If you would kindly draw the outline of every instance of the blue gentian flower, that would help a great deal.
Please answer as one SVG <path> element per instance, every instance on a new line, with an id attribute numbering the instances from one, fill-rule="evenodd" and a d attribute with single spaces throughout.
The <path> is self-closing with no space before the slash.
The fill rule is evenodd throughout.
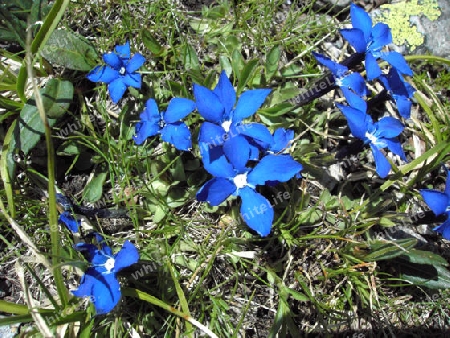
<path id="1" fill-rule="evenodd" d="M 60 214 L 58 219 L 58 223 L 63 224 L 72 232 L 74 233 L 78 233 L 81 223 L 79 220 L 75 219 L 71 212 L 69 211 L 65 211 Z"/>
<path id="2" fill-rule="evenodd" d="M 257 89 L 244 91 L 236 102 L 236 92 L 226 74 L 223 70 L 215 88 L 211 90 L 198 84 L 194 84 L 193 89 L 197 109 L 200 114 L 206 121 L 200 128 L 199 137 L 199 142 L 206 146 L 205 151 L 228 142 L 237 135 L 241 135 L 258 140 L 260 142 L 270 144 L 272 135 L 266 127 L 257 123 L 253 123 L 243 124 L 242 121 L 251 116 L 261 107 L 271 90 L 269 89 Z"/>
<path id="3" fill-rule="evenodd" d="M 137 53 L 132 57 L 130 57 L 130 46 L 128 40 L 125 45 L 117 45 L 114 52 L 103 54 L 103 59 L 106 65 L 96 67 L 88 73 L 87 78 L 94 82 L 103 82 L 108 84 L 108 89 L 112 100 L 116 105 L 123 96 L 127 88 L 128 87 L 141 88 L 141 74 L 135 72 L 144 64 L 145 59 L 141 54 Z"/>
<path id="4" fill-rule="evenodd" d="M 313 55 L 319 63 L 328 68 L 332 72 L 336 86 L 340 87 L 346 99 L 350 90 L 359 95 L 359 96 L 363 96 L 368 95 L 368 89 L 366 85 L 363 77 L 358 73 L 354 73 L 349 71 L 348 67 L 345 66 L 333 61 L 327 57 L 324 56 L 318 53 L 312 52 Z"/>
<path id="5" fill-rule="evenodd" d="M 82 277 L 80 285 L 77 290 L 72 291 L 73 295 L 80 297 L 89 297 L 93 303 L 97 314 L 104 314 L 110 312 L 118 303 L 121 296 L 120 285 L 116 274 L 122 269 L 136 263 L 139 259 L 139 253 L 133 244 L 127 240 L 118 253 L 113 254 L 111 248 L 106 245 L 101 235 L 95 233 L 95 237 L 100 246 L 100 250 L 96 245 L 84 243 L 79 243 L 75 245 L 75 250 L 86 252 L 88 261 L 91 265 Z"/>
<path id="6" fill-rule="evenodd" d="M 136 144 L 140 145 L 149 137 L 161 134 L 161 138 L 166 142 L 170 143 L 180 150 L 186 151 L 192 147 L 191 138 L 191 134 L 186 124 L 180 121 L 195 109 L 195 103 L 191 100 L 184 98 L 173 98 L 169 103 L 166 112 L 160 113 L 155 100 L 151 99 L 147 100 L 145 109 L 140 115 L 141 121 L 135 125 L 135 129 L 136 135 L 133 137 Z"/>
<path id="7" fill-rule="evenodd" d="M 354 4 L 351 4 L 350 12 L 351 16 L 351 20 L 353 28 L 339 30 L 343 36 L 355 49 L 359 53 L 365 53 L 365 65 L 368 80 L 372 80 L 381 75 L 381 71 L 376 59 L 380 58 L 386 61 L 395 68 L 402 74 L 413 76 L 412 71 L 401 54 L 393 51 L 389 52 L 382 51 L 382 48 L 392 42 L 392 35 L 389 26 L 383 23 L 378 23 L 372 27 L 372 21 L 369 15 L 360 7 Z"/>
<path id="8" fill-rule="evenodd" d="M 367 105 L 365 101 L 354 94 L 349 101 L 350 106 L 346 106 L 341 104 L 335 104 L 346 117 L 352 134 L 356 137 L 364 141 L 364 143 L 370 145 L 374 158 L 376 166 L 376 172 L 381 178 L 385 178 L 389 173 L 391 166 L 389 162 L 379 149 L 387 148 L 392 152 L 397 155 L 406 162 L 406 157 L 401 147 L 400 143 L 396 137 L 403 131 L 404 127 L 400 121 L 392 117 L 384 117 L 375 123 L 370 116 L 366 113 Z"/>
<path id="9" fill-rule="evenodd" d="M 410 84 L 406 82 L 401 74 L 399 74 L 395 68 L 390 68 L 388 75 L 382 74 L 379 78 L 380 80 L 392 99 L 395 101 L 397 109 L 401 116 L 406 119 L 410 117 L 410 113 L 412 105 L 411 98 L 413 97 L 415 90 Z"/>
<path id="10" fill-rule="evenodd" d="M 297 162 L 289 155 L 275 155 L 271 154 L 264 156 L 252 169 L 246 166 L 251 154 L 251 146 L 244 136 L 239 135 L 229 140 L 231 141 L 222 147 L 218 146 L 211 149 L 207 154 L 213 157 L 204 159 L 205 169 L 215 176 L 201 187 L 196 196 L 198 201 L 206 201 L 213 206 L 218 206 L 231 195 L 239 196 L 242 201 L 240 211 L 241 215 L 248 226 L 262 236 L 266 236 L 270 233 L 274 215 L 273 208 L 267 199 L 256 191 L 256 186 L 264 185 L 268 182 L 274 181 L 285 182 L 299 173 L 302 169 L 302 165 Z M 230 158 L 230 163 L 226 158 Z"/>
<path id="11" fill-rule="evenodd" d="M 445 189 L 443 193 L 437 190 L 429 189 L 421 189 L 420 192 L 424 200 L 436 216 L 440 215 L 445 213 L 447 217 L 446 221 L 442 224 L 434 228 L 433 230 L 441 234 L 445 239 L 450 240 L 450 185 L 449 172 L 447 169 L 447 179 Z"/>

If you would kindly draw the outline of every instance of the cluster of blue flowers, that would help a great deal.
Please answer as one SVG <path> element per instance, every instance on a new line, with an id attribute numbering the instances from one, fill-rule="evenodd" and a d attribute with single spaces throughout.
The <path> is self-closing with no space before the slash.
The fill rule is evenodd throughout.
<path id="1" fill-rule="evenodd" d="M 366 76 L 368 81 L 379 80 L 386 90 L 390 99 L 394 101 L 400 115 L 405 119 L 409 118 L 412 104 L 411 100 L 415 91 L 413 87 L 404 80 L 404 75 L 413 76 L 412 71 L 401 54 L 394 51 L 383 51 L 385 47 L 392 43 L 392 36 L 389 26 L 383 23 L 378 23 L 373 27 L 371 17 L 364 10 L 353 3 L 350 9 L 352 28 L 339 30 L 343 36 L 357 52 L 362 55 L 365 63 Z M 399 120 L 389 116 L 382 118 L 375 123 L 368 113 L 367 104 L 363 98 L 370 95 L 364 79 L 360 73 L 351 71 L 345 66 L 335 62 L 324 56 L 314 53 L 316 60 L 330 70 L 333 75 L 335 85 L 340 88 L 348 104 L 335 104 L 346 117 L 353 136 L 360 139 L 371 148 L 374 157 L 377 174 L 384 179 L 389 173 L 391 165 L 381 150 L 386 148 L 406 162 L 406 157 L 397 138 L 405 127 Z M 387 75 L 383 73 L 378 64 L 379 59 L 386 61 L 391 67 Z"/>
<path id="2" fill-rule="evenodd" d="M 261 236 L 267 236 L 271 231 L 274 215 L 273 205 L 258 191 L 257 186 L 272 186 L 301 176 L 302 166 L 287 151 L 294 138 L 294 131 L 280 128 L 271 132 L 264 124 L 244 121 L 256 113 L 270 94 L 271 89 L 256 89 L 244 91 L 238 98 L 235 90 L 226 73 L 222 71 L 213 90 L 197 84 L 193 84 L 193 100 L 188 98 L 174 98 L 168 103 L 166 111 L 160 112 L 156 100 L 149 98 L 135 128 L 134 142 L 140 146 L 150 137 L 160 136 L 163 141 L 171 144 L 180 151 L 190 151 L 193 147 L 191 132 L 188 125 L 182 121 L 195 110 L 204 120 L 199 129 L 197 144 L 204 168 L 212 177 L 197 191 L 196 200 L 208 202 L 212 206 L 218 206 L 234 195 L 241 200 L 240 213 L 247 225 Z M 381 22 L 372 27 L 372 20 L 362 8 L 352 4 L 350 12 L 353 29 L 341 29 L 341 34 L 349 42 L 365 65 L 367 81 L 379 81 L 384 87 L 389 99 L 394 102 L 401 118 L 409 119 L 414 88 L 405 81 L 404 76 L 414 75 L 402 55 L 393 51 L 385 51 L 386 46 L 392 43 L 392 37 L 389 27 Z M 385 116 L 375 122 L 369 114 L 366 100 L 372 95 L 363 76 L 345 65 L 337 63 L 322 55 L 314 53 L 316 60 L 331 71 L 335 86 L 340 88 L 348 104 L 335 104 L 347 119 L 352 134 L 371 147 L 378 175 L 383 178 L 389 174 L 391 165 L 381 150 L 386 148 L 406 162 L 406 158 L 398 138 L 405 126 L 399 120 L 390 116 Z M 139 255 L 135 247 L 127 241 L 115 256 L 99 234 L 94 234 L 97 245 L 82 243 L 76 244 L 75 249 L 86 253 L 91 265 L 81 280 L 81 286 L 72 293 L 78 297 L 90 296 L 98 313 L 107 313 L 115 307 L 120 298 L 120 286 L 117 280 L 117 274 L 121 269 L 138 261 Z M 139 52 L 131 58 L 129 42 L 116 46 L 114 52 L 102 55 L 106 65 L 95 67 L 87 76 L 91 81 L 107 83 L 112 102 L 118 103 L 129 86 L 140 89 L 142 78 L 137 71 L 146 61 Z M 450 215 L 450 180 L 447 180 L 445 193 L 427 189 L 421 190 L 422 197 L 436 215 L 444 213 Z M 70 210 L 63 210 L 59 220 L 75 233 L 79 230 L 79 222 L 71 215 Z M 450 218 L 445 223 L 434 229 L 450 240 Z M 378 64 L 379 59 L 386 61 L 390 66 L 388 73 L 383 73 Z"/>

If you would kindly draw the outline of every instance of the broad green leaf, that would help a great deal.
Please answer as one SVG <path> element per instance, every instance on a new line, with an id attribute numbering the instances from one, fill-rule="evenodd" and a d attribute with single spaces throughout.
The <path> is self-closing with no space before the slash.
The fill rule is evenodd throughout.
<path id="1" fill-rule="evenodd" d="M 95 202 L 99 200 L 102 196 L 103 186 L 106 180 L 107 174 L 105 173 L 100 173 L 93 177 L 94 178 L 89 181 L 83 191 L 83 200 L 90 202 Z"/>
<path id="2" fill-rule="evenodd" d="M 444 258 L 431 252 L 413 249 L 408 252 L 408 255 L 403 255 L 398 258 L 398 267 L 402 278 L 407 280 L 414 284 L 427 287 L 433 289 L 450 288 L 450 273 L 446 267 L 448 263 Z"/>
<path id="3" fill-rule="evenodd" d="M 240 51 L 236 49 L 232 52 L 231 64 L 233 71 L 234 76 L 237 78 L 244 67 L 245 65 L 245 61 Z"/>
<path id="4" fill-rule="evenodd" d="M 3 164 L 6 165 L 8 174 L 10 179 L 15 177 L 16 162 L 14 161 L 13 156 L 18 150 L 22 151 L 26 156 L 44 134 L 44 126 L 35 103 L 33 96 L 24 106 L 16 123 L 10 127 L 11 139 L 7 147 Z M 62 112 L 67 110 L 72 100 L 73 92 L 73 86 L 71 82 L 67 81 L 62 81 L 58 79 L 51 79 L 44 88 L 40 90 L 43 101 L 45 111 L 50 113 L 51 116 L 60 116 Z M 57 119 L 49 118 L 48 122 L 51 128 L 55 123 Z M 6 150 L 4 145 L 3 150 Z"/>
<path id="5" fill-rule="evenodd" d="M 164 53 L 164 49 L 159 43 L 156 39 L 147 29 L 142 29 L 140 35 L 145 46 L 151 53 L 157 56 L 159 56 Z"/>
<path id="6" fill-rule="evenodd" d="M 283 115 L 293 110 L 294 106 L 290 103 L 286 102 L 284 103 L 278 104 L 272 107 L 262 108 L 258 110 L 258 115 L 263 115 L 269 117 L 274 117 Z"/>
<path id="7" fill-rule="evenodd" d="M 189 44 L 185 44 L 185 45 L 182 52 L 182 61 L 184 65 L 185 70 L 193 70 L 200 71 L 200 64 L 194 48 L 190 45 Z"/>
<path id="8" fill-rule="evenodd" d="M 369 262 L 385 260 L 394 258 L 403 255 L 407 254 L 417 243 L 417 239 L 411 238 L 413 239 L 406 239 L 400 240 L 393 242 L 380 241 L 376 241 L 370 244 L 370 252 L 368 255 L 364 256 L 363 260 Z"/>
<path id="9" fill-rule="evenodd" d="M 254 74 L 258 65 L 258 60 L 254 59 L 255 60 L 251 60 L 247 63 L 239 74 L 239 79 L 237 91 L 239 93 L 241 93 Z"/>
<path id="10" fill-rule="evenodd" d="M 278 70 L 278 64 L 280 59 L 281 53 L 280 47 L 278 46 L 274 46 L 270 51 L 267 56 L 266 59 L 265 69 L 266 81 L 270 81 L 271 78 L 275 75 Z"/>
<path id="11" fill-rule="evenodd" d="M 65 113 L 73 98 L 73 84 L 69 81 L 63 81 L 56 79 L 51 79 L 45 87 L 45 91 L 41 94 L 44 107 L 46 113 L 49 118 L 56 119 L 62 117 Z"/>
<path id="12" fill-rule="evenodd" d="M 41 51 L 41 55 L 51 64 L 59 65 L 74 70 L 87 71 L 91 70 L 98 62 L 98 55 L 95 49 L 87 40 L 71 31 L 60 29 L 54 31 L 49 37 L 47 42 Z"/>

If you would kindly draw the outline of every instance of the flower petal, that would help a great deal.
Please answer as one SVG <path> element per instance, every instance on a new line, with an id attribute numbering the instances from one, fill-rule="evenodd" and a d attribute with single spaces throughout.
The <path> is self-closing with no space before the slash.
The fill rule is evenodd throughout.
<path id="1" fill-rule="evenodd" d="M 449 205 L 449 196 L 446 194 L 437 190 L 429 189 L 422 189 L 421 188 L 420 193 L 422 197 L 425 202 L 433 212 L 435 215 L 439 215 L 444 213 Z"/>
<path id="2" fill-rule="evenodd" d="M 372 29 L 372 43 L 369 45 L 368 50 L 371 51 L 375 51 L 379 50 L 383 47 L 392 43 L 392 36 L 391 31 L 388 25 L 384 23 L 378 22 Z"/>
<path id="3" fill-rule="evenodd" d="M 195 102 L 189 99 L 185 98 L 173 98 L 169 103 L 166 111 L 163 118 L 166 123 L 173 123 L 179 121 L 185 117 L 195 109 Z"/>
<path id="4" fill-rule="evenodd" d="M 384 117 L 378 121 L 375 125 L 377 130 L 377 136 L 385 138 L 391 138 L 396 137 L 403 131 L 404 127 L 404 126 L 399 120 L 394 118 L 390 116 L 386 116 L 388 117 Z"/>
<path id="5" fill-rule="evenodd" d="M 118 78 L 119 78 L 119 72 L 115 70 L 108 66 L 96 66 L 95 68 L 88 73 L 86 77 L 91 81 L 94 82 L 103 82 L 108 84 Z"/>
<path id="6" fill-rule="evenodd" d="M 439 233 L 443 236 L 444 239 L 449 240 L 450 240 L 450 217 L 448 216 L 446 217 L 448 217 L 446 221 L 442 224 L 439 226 L 434 228 L 433 230 Z"/>
<path id="7" fill-rule="evenodd" d="M 227 134 L 224 129 L 220 126 L 209 122 L 204 122 L 200 128 L 198 140 L 202 143 L 207 143 L 211 147 L 222 145 L 226 138 L 227 138 Z"/>
<path id="8" fill-rule="evenodd" d="M 124 45 L 119 45 L 115 46 L 115 51 L 118 55 L 121 58 L 125 59 L 129 59 L 130 57 L 130 45 L 128 40 Z"/>
<path id="9" fill-rule="evenodd" d="M 280 152 L 287 148 L 294 137 L 294 131 L 289 129 L 287 130 L 284 128 L 279 128 L 277 129 L 276 129 L 273 135 L 273 142 L 270 148 L 271 151 L 276 152 L 274 153 Z"/>
<path id="10" fill-rule="evenodd" d="M 268 200 L 247 185 L 246 187 L 239 189 L 238 194 L 242 200 L 240 211 L 242 217 L 248 226 L 255 231 L 261 236 L 264 237 L 270 234 L 274 216 L 274 211 Z"/>
<path id="11" fill-rule="evenodd" d="M 363 96 L 368 94 L 368 89 L 365 83 L 365 81 L 363 77 L 358 73 L 352 73 L 342 78 L 341 83 L 343 84 L 342 85 L 353 90 L 356 94 Z"/>
<path id="12" fill-rule="evenodd" d="M 210 174 L 216 177 L 230 178 L 236 175 L 234 168 L 229 162 L 224 153 L 222 146 L 214 146 L 210 144 L 206 143 L 199 142 L 200 154 L 201 154 L 204 167 Z"/>
<path id="13" fill-rule="evenodd" d="M 407 98 L 403 96 L 395 95 L 396 94 L 392 95 L 394 100 L 396 104 L 397 109 L 401 116 L 406 119 L 410 118 L 410 114 L 412 105 L 412 102 Z"/>
<path id="14" fill-rule="evenodd" d="M 223 117 L 225 109 L 221 102 L 219 98 L 214 92 L 207 88 L 197 84 L 193 84 L 193 93 L 195 98 L 196 104 L 197 109 L 201 116 L 208 121 L 216 123 L 220 123 Z"/>
<path id="15" fill-rule="evenodd" d="M 372 21 L 370 17 L 367 12 L 364 11 L 364 9 L 352 3 L 350 7 L 350 11 L 352 26 L 355 28 L 359 29 L 363 32 L 365 41 L 367 43 L 370 39 L 370 38 L 372 31 Z"/>
<path id="16" fill-rule="evenodd" d="M 274 155 L 270 154 L 263 157 L 260 161 L 247 176 L 247 182 L 253 185 L 264 185 L 268 181 L 273 181 L 286 182 L 302 170 L 302 165 L 296 161 L 289 155 Z"/>
<path id="17" fill-rule="evenodd" d="M 391 166 L 389 162 L 384 155 L 377 147 L 372 144 L 370 144 L 374 158 L 376 167 L 376 171 L 378 175 L 382 178 L 384 178 L 388 175 L 391 168 Z"/>
<path id="18" fill-rule="evenodd" d="M 352 29 L 341 29 L 340 32 L 344 38 L 345 39 L 349 42 L 351 46 L 355 49 L 357 53 L 365 53 L 367 48 L 367 42 L 365 39 L 364 34 L 361 29 L 354 28 L 350 28 Z"/>
<path id="19" fill-rule="evenodd" d="M 367 79 L 370 81 L 377 78 L 381 75 L 381 70 L 377 62 L 375 57 L 370 53 L 367 53 L 365 59 L 365 66 L 367 74 Z"/>
<path id="20" fill-rule="evenodd" d="M 123 63 L 120 57 L 115 53 L 109 52 L 111 53 L 107 53 L 103 54 L 103 59 L 106 64 L 114 69 L 118 71 L 123 65 Z"/>
<path id="21" fill-rule="evenodd" d="M 264 149 L 268 148 L 272 145 L 273 141 L 273 137 L 268 128 L 260 123 L 243 123 L 233 127 L 230 133 L 235 131 L 232 130 L 236 129 L 236 133 L 243 135 L 253 140 L 258 144 Z"/>
<path id="22" fill-rule="evenodd" d="M 145 142 L 145 140 L 149 137 L 155 136 L 158 132 L 159 132 L 160 128 L 158 123 L 152 123 L 148 121 L 141 121 L 143 122 L 138 122 L 135 126 L 135 135 L 133 136 L 133 140 L 134 140 L 136 145 L 140 145 Z"/>
<path id="23" fill-rule="evenodd" d="M 325 56 L 315 52 L 312 52 L 313 55 L 318 62 L 329 69 L 333 74 L 336 78 L 343 78 L 348 71 L 348 67 L 341 65 L 338 63 L 333 61 L 329 58 Z"/>
<path id="24" fill-rule="evenodd" d="M 141 74 L 135 73 L 131 74 L 127 73 L 122 77 L 123 81 L 126 86 L 130 86 L 139 89 L 141 88 L 142 79 Z"/>
<path id="25" fill-rule="evenodd" d="M 127 88 L 122 78 L 117 78 L 117 79 L 111 82 L 108 86 L 108 90 L 110 94 L 111 99 L 116 105 L 118 102 L 123 96 Z"/>
<path id="26" fill-rule="evenodd" d="M 59 215 L 58 222 L 64 224 L 71 232 L 78 233 L 81 223 L 80 221 L 75 219 L 69 211 L 65 211 Z"/>
<path id="27" fill-rule="evenodd" d="M 367 139 L 365 135 L 368 130 L 368 122 L 370 118 L 366 113 L 358 109 L 340 104 L 335 104 L 341 111 L 345 116 L 350 129 L 353 136 L 365 141 Z"/>
<path id="28" fill-rule="evenodd" d="M 404 74 L 409 76 L 413 76 L 413 73 L 411 69 L 404 58 L 400 53 L 393 51 L 389 52 L 383 53 L 380 54 L 380 58 L 386 61 L 396 69 L 396 70 L 402 74 Z"/>
<path id="29" fill-rule="evenodd" d="M 187 151 L 192 148 L 191 134 L 189 129 L 184 122 L 179 121 L 174 123 L 168 124 L 163 127 L 161 131 L 161 137 L 164 141 L 169 143 L 173 145 L 177 150 Z"/>
<path id="30" fill-rule="evenodd" d="M 235 124 L 252 115 L 259 109 L 264 102 L 267 96 L 270 94 L 271 90 L 269 89 L 255 89 L 253 90 L 248 90 L 242 93 L 239 98 L 235 109 L 233 113 L 232 120 Z"/>
<path id="31" fill-rule="evenodd" d="M 209 181 L 204 184 L 197 193 L 196 197 L 198 201 L 204 201 L 208 202 L 212 206 L 218 206 L 223 202 L 232 194 L 237 190 L 235 184 L 228 179 L 220 177 L 214 177 Z"/>
<path id="32" fill-rule="evenodd" d="M 115 273 L 119 272 L 122 269 L 138 262 L 139 258 L 139 253 L 135 246 L 129 241 L 127 241 L 129 240 L 125 241 L 120 251 L 115 255 L 114 270 Z"/>
<path id="33" fill-rule="evenodd" d="M 403 150 L 400 142 L 396 139 L 393 139 L 387 138 L 383 140 L 387 143 L 387 148 L 393 153 L 396 155 L 398 155 L 403 161 L 407 161 L 405 154 Z"/>
<path id="34" fill-rule="evenodd" d="M 239 135 L 230 138 L 224 142 L 223 149 L 226 156 L 235 169 L 239 171 L 244 171 L 247 163 L 250 158 L 250 147 L 249 143 L 243 135 Z"/>
<path id="35" fill-rule="evenodd" d="M 153 123 L 159 123 L 160 119 L 160 115 L 158 107 L 156 101 L 153 99 L 149 99 L 146 101 L 146 105 L 144 110 L 140 115 L 140 119 L 143 121 L 149 121 Z"/>
<path id="36" fill-rule="evenodd" d="M 220 75 L 219 80 L 216 86 L 213 91 L 217 96 L 222 104 L 225 110 L 224 114 L 224 118 L 227 119 L 236 102 L 236 93 L 234 88 L 232 84 L 224 71 L 222 71 Z"/>
<path id="37" fill-rule="evenodd" d="M 126 72 L 128 73 L 132 73 L 136 71 L 144 64 L 146 60 L 144 56 L 139 53 L 137 53 L 133 55 L 133 56 L 129 61 L 126 66 Z"/>

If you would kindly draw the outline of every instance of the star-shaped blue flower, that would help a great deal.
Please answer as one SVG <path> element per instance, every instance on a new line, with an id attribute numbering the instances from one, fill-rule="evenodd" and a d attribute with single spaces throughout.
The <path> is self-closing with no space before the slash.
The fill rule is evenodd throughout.
<path id="1" fill-rule="evenodd" d="M 430 189 L 421 189 L 420 192 L 424 200 L 436 216 L 440 215 L 445 213 L 447 217 L 446 221 L 442 224 L 434 228 L 433 230 L 441 234 L 445 239 L 450 240 L 450 185 L 449 172 L 447 169 L 447 179 L 445 188 L 444 192 L 436 190 Z"/>
<path id="2" fill-rule="evenodd" d="M 397 109 L 401 116 L 406 119 L 410 117 L 410 113 L 412 105 L 411 98 L 413 97 L 415 90 L 410 84 L 406 82 L 401 74 L 399 74 L 395 68 L 390 68 L 388 75 L 382 74 L 379 78 L 385 88 L 388 92 L 390 96 L 394 101 L 396 103 Z"/>
<path id="3" fill-rule="evenodd" d="M 87 74 L 87 78 L 94 82 L 103 82 L 108 84 L 108 89 L 112 100 L 116 105 L 123 96 L 127 88 L 128 87 L 141 88 L 141 74 L 135 72 L 144 64 L 145 59 L 141 54 L 137 53 L 132 57 L 130 57 L 130 46 L 128 40 L 125 45 L 117 45 L 114 52 L 103 54 L 103 59 L 106 64 L 107 65 L 97 66 Z"/>
<path id="4" fill-rule="evenodd" d="M 215 88 L 211 90 L 198 84 L 194 84 L 193 89 L 197 109 L 200 114 L 206 121 L 201 125 L 199 135 L 199 142 L 207 146 L 205 150 L 224 145 L 238 135 L 243 135 L 250 139 L 254 139 L 262 143 L 271 144 L 272 136 L 269 130 L 261 124 L 255 123 L 251 123 L 243 124 L 242 121 L 251 116 L 261 107 L 271 90 L 269 89 L 257 89 L 244 91 L 236 102 L 236 92 L 225 72 L 223 70 Z"/>
<path id="5" fill-rule="evenodd" d="M 392 117 L 384 117 L 375 123 L 370 116 L 366 113 L 367 105 L 365 101 L 353 94 L 349 101 L 350 106 L 346 106 L 341 104 L 335 104 L 346 117 L 352 134 L 356 137 L 364 141 L 364 143 L 370 145 L 374 158 L 376 166 L 376 171 L 381 178 L 385 178 L 389 173 L 391 166 L 389 162 L 379 149 L 387 148 L 392 152 L 397 155 L 406 162 L 406 157 L 401 147 L 400 143 L 396 137 L 403 131 L 404 127 L 400 121 Z"/>
<path id="6" fill-rule="evenodd" d="M 161 137 L 164 141 L 172 144 L 179 150 L 187 151 L 192 147 L 191 136 L 189 129 L 185 123 L 180 121 L 195 109 L 195 103 L 191 100 L 184 98 L 173 98 L 169 103 L 166 112 L 160 113 L 155 100 L 151 99 L 147 100 L 145 109 L 140 115 L 141 122 L 136 123 L 134 140 L 136 144 L 140 145 L 149 137 L 161 134 Z"/>
<path id="7" fill-rule="evenodd" d="M 365 65 L 368 80 L 372 80 L 381 75 L 381 71 L 376 59 L 381 58 L 397 69 L 400 73 L 411 76 L 413 75 L 412 71 L 401 54 L 393 51 L 389 52 L 382 51 L 382 48 L 392 42 L 392 35 L 389 26 L 383 23 L 378 23 L 372 27 L 372 21 L 369 15 L 360 7 L 354 4 L 351 4 L 350 12 L 351 16 L 351 20 L 353 28 L 349 29 L 343 29 L 340 31 L 343 36 L 355 49 L 359 53 L 365 53 Z"/>
<path id="8" fill-rule="evenodd" d="M 252 169 L 246 166 L 251 154 L 251 147 L 244 135 L 238 135 L 230 140 L 226 145 L 212 148 L 206 155 L 212 157 L 203 159 L 207 171 L 215 176 L 201 187 L 196 196 L 198 201 L 206 201 L 213 206 L 218 206 L 231 195 L 239 196 L 242 201 L 240 212 L 242 217 L 249 227 L 262 236 L 266 236 L 270 233 L 274 215 L 273 208 L 267 199 L 256 191 L 256 186 L 261 185 L 274 181 L 285 182 L 299 173 L 302 169 L 302 165 L 297 162 L 289 155 L 275 155 L 271 154 L 264 156 Z M 230 162 L 226 159 L 230 157 Z"/>
<path id="9" fill-rule="evenodd" d="M 82 277 L 80 285 L 77 290 L 72 291 L 73 295 L 80 297 L 89 297 L 93 303 L 97 314 L 104 314 L 109 312 L 116 306 L 119 301 L 121 296 L 120 285 L 117 278 L 117 273 L 122 269 L 136 263 L 139 259 L 139 253 L 133 244 L 127 240 L 123 245 L 120 251 L 113 255 L 111 248 L 106 245 L 101 235 L 95 234 L 96 239 L 100 246 L 100 250 L 96 245 L 84 243 L 79 243 L 75 245 L 75 250 L 86 252 L 88 257 L 87 258 L 91 265 Z"/>
<path id="10" fill-rule="evenodd" d="M 345 66 L 333 61 L 327 57 L 324 56 L 318 53 L 312 52 L 313 55 L 319 63 L 328 68 L 332 72 L 336 86 L 340 87 L 345 97 L 347 98 L 349 91 L 352 91 L 360 96 L 364 96 L 368 94 L 368 89 L 366 85 L 363 77 L 358 73 L 354 73 L 349 71 L 348 67 Z"/>

